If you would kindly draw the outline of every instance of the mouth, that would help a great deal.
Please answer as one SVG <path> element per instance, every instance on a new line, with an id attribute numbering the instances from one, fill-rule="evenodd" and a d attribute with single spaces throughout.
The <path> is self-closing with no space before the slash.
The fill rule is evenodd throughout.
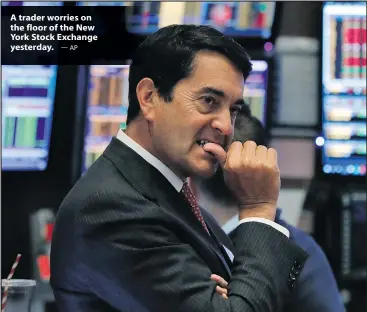
<path id="1" fill-rule="evenodd" d="M 206 144 L 211 142 L 207 140 L 197 140 L 196 143 L 201 147 L 202 147 Z"/>
<path id="2" fill-rule="evenodd" d="M 223 144 L 219 142 L 212 141 L 205 139 L 200 139 L 202 140 L 197 140 L 196 142 L 199 146 L 203 147 L 205 144 L 210 143 L 216 144 L 221 146 L 222 148 L 223 146 Z"/>
<path id="3" fill-rule="evenodd" d="M 205 139 L 200 139 L 202 140 L 197 140 L 196 143 L 202 148 L 206 145 L 204 144 L 211 143 L 216 144 L 222 147 L 223 147 L 224 144 L 221 143 L 217 141 L 212 141 Z M 215 158 L 215 155 L 213 153 L 209 152 L 208 152 L 203 149 L 203 150 L 207 155 L 211 155 L 210 156 Z"/>

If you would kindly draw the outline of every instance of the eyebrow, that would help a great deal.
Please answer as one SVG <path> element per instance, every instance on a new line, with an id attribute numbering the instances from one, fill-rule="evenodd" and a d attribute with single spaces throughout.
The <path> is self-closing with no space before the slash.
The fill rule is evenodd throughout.
<path id="1" fill-rule="evenodd" d="M 227 97 L 226 96 L 225 92 L 221 90 L 211 87 L 205 87 L 199 91 L 201 92 L 199 93 L 209 93 L 217 96 L 223 98 Z M 235 105 L 240 105 L 242 106 L 246 104 L 243 98 L 239 99 L 235 102 Z"/>

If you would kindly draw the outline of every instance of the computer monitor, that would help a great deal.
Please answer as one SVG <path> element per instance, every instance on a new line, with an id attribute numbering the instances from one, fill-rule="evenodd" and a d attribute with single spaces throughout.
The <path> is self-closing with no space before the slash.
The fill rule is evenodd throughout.
<path id="1" fill-rule="evenodd" d="M 268 71 L 268 63 L 264 60 L 252 60 L 253 70 L 246 82 L 244 92 L 244 97 L 245 101 L 250 107 L 252 115 L 253 115 L 261 121 L 264 126 L 266 126 L 267 106 L 267 93 Z"/>
<path id="2" fill-rule="evenodd" d="M 351 2 L 326 2 L 323 7 L 322 73 L 322 127 L 324 142 L 322 149 L 322 171 L 328 175 L 333 174 L 351 176 L 361 176 L 366 174 L 366 18 L 365 3 Z"/>
<path id="3" fill-rule="evenodd" d="M 131 2 L 123 1 L 85 1 L 79 1 L 75 4 L 78 6 L 127 6 L 131 5 Z"/>
<path id="4" fill-rule="evenodd" d="M 44 1 L 40 2 L 24 1 L 4 1 L 0 3 L 3 5 L 1 6 L 61 6 L 63 5 L 63 1 Z"/>
<path id="5" fill-rule="evenodd" d="M 137 34 L 150 34 L 165 26 L 173 24 L 186 24 L 209 25 L 219 30 L 227 35 L 237 37 L 251 37 L 267 39 L 271 36 L 271 31 L 273 24 L 275 9 L 275 2 L 134 2 L 133 6 L 128 9 L 127 20 L 127 30 L 132 33 Z"/>
<path id="6" fill-rule="evenodd" d="M 55 96 L 57 70 L 57 66 L 23 65 L 2 65 L 2 170 L 16 171 L 39 170 L 43 170 L 47 167 L 51 132 L 53 111 Z"/>
<path id="7" fill-rule="evenodd" d="M 129 65 L 91 65 L 89 72 L 89 79 L 86 114 L 86 122 L 83 154 L 82 171 L 84 171 L 101 155 L 111 140 L 117 133 L 120 128 L 126 128 L 126 123 L 128 104 L 128 85 Z M 244 91 L 244 99 L 250 106 L 253 114 L 264 124 L 266 119 L 266 96 L 268 65 L 266 61 L 257 61 L 252 61 L 253 65 L 253 71 L 246 83 Z"/>
<path id="8" fill-rule="evenodd" d="M 126 127 L 126 122 L 128 103 L 128 83 L 129 65 L 113 65 L 109 66 L 103 65 L 92 65 L 90 67 L 86 114 L 86 121 L 82 169 L 84 171 L 101 155 L 111 140 L 112 137 L 116 135 L 119 129 Z"/>

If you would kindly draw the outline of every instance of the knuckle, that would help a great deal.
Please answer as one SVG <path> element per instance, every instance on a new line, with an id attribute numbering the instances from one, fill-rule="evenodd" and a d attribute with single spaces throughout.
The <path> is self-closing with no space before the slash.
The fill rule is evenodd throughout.
<path id="1" fill-rule="evenodd" d="M 256 149 L 257 145 L 254 141 L 245 141 L 243 144 L 243 148 L 247 150 Z"/>
<path id="2" fill-rule="evenodd" d="M 246 146 L 244 145 L 248 146 L 246 145 L 251 146 L 257 146 L 257 144 L 252 140 L 248 140 L 244 142 L 243 145 Z"/>
<path id="3" fill-rule="evenodd" d="M 231 145 L 229 151 L 229 153 L 236 153 L 234 152 L 238 151 L 242 150 L 242 146 L 241 142 L 238 141 L 234 141 Z"/>

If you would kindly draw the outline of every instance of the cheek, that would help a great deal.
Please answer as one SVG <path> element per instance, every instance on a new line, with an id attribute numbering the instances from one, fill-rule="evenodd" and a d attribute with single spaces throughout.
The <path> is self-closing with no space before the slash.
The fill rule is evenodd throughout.
<path id="1" fill-rule="evenodd" d="M 159 126 L 160 133 L 164 133 L 165 137 L 170 140 L 170 144 L 182 153 L 187 153 L 191 149 L 193 144 L 200 135 L 202 131 L 211 125 L 211 118 L 210 114 L 204 114 L 198 111 L 198 108 L 191 102 L 181 101 L 183 102 L 173 102 L 164 104 L 172 107 L 167 107 L 167 109 L 161 117 L 159 121 L 160 125 Z"/>
<path id="2" fill-rule="evenodd" d="M 178 116 L 166 116 L 160 120 L 159 119 L 159 124 L 156 125 L 156 131 L 155 133 L 158 138 L 156 140 L 160 142 L 160 146 L 167 150 L 170 153 L 175 153 L 182 154 L 183 150 L 187 149 L 187 144 L 190 133 L 190 125 L 188 125 L 187 121 L 182 118 Z"/>
<path id="3" fill-rule="evenodd" d="M 201 138 L 203 133 L 208 132 L 207 129 L 210 125 L 210 120 L 207 118 L 203 118 L 201 114 L 197 113 L 197 114 L 196 118 L 193 117 L 185 122 L 185 129 L 181 132 L 183 132 L 183 137 L 185 137 L 189 144 L 191 144 L 195 143 L 197 139 Z"/>
<path id="4" fill-rule="evenodd" d="M 211 127 L 211 125 L 214 119 L 214 116 L 215 112 L 207 112 L 203 113 L 198 111 L 195 111 L 195 113 L 193 113 L 190 119 L 190 125 L 193 130 L 194 128 L 196 132 L 200 131 L 208 127 Z"/>

